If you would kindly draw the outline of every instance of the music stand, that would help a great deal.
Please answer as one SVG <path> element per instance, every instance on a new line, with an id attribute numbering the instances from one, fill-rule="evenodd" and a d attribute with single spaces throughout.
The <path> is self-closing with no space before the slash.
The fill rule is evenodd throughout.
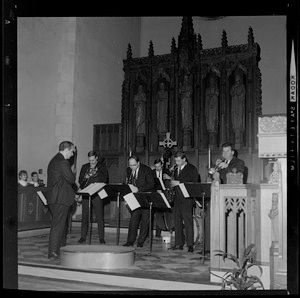
<path id="1" fill-rule="evenodd" d="M 117 214 L 116 233 L 116 245 L 119 245 L 120 231 L 120 210 L 121 212 L 120 203 L 120 197 L 122 197 L 127 194 L 131 192 L 131 190 L 128 184 L 119 183 L 116 183 L 112 184 L 107 184 L 104 188 L 104 189 L 109 197 L 116 197 L 117 201 Z"/>
<path id="2" fill-rule="evenodd" d="M 86 195 L 88 196 L 89 204 L 88 224 L 88 235 L 89 239 L 88 240 L 88 244 L 91 244 L 91 198 L 95 193 L 101 191 L 99 190 L 103 189 L 106 184 L 104 183 L 98 183 L 96 182 L 89 185 L 83 189 L 76 192 L 76 194 L 82 195 Z"/>
<path id="3" fill-rule="evenodd" d="M 145 208 L 149 208 L 150 210 L 149 234 L 150 240 L 149 251 L 150 255 L 152 251 L 152 208 L 171 208 L 171 207 L 164 194 L 163 193 L 153 192 L 138 192 L 136 193 L 132 193 L 129 197 L 128 195 L 124 197 L 124 199 L 128 204 L 131 210 L 135 210 L 137 208 L 141 207 Z M 133 195 L 137 202 L 134 202 L 132 195 Z M 131 201 L 128 200 L 130 199 Z"/>
<path id="4" fill-rule="evenodd" d="M 211 192 L 211 183 L 204 183 L 188 182 L 184 182 L 186 183 L 181 183 L 177 186 L 175 187 L 179 187 L 182 193 L 185 198 L 191 197 L 198 198 L 196 197 L 202 198 L 202 204 L 203 224 L 202 230 L 203 232 L 202 255 L 200 255 L 200 258 L 202 258 L 204 264 L 205 258 L 205 220 L 204 216 L 205 212 L 205 198 L 210 198 Z"/>

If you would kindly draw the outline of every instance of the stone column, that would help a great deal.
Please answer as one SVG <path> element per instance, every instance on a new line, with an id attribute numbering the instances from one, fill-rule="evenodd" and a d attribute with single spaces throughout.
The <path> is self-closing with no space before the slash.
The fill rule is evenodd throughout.
<path id="1" fill-rule="evenodd" d="M 58 101 L 56 104 L 56 111 L 57 121 L 55 127 L 55 135 L 57 138 L 58 144 L 64 140 L 68 140 L 76 143 L 77 135 L 75 127 L 74 114 L 74 110 L 75 106 L 74 101 L 74 86 L 75 52 L 76 30 L 76 17 L 63 17 L 63 28 L 62 39 L 60 45 L 61 58 L 58 65 L 59 80 L 57 84 Z"/>
<path id="2" fill-rule="evenodd" d="M 287 176 L 286 171 L 287 167 L 286 158 L 287 154 L 286 141 L 286 115 L 279 116 L 269 116 L 259 117 L 258 125 L 259 131 L 258 137 L 259 153 L 259 158 L 269 158 L 269 164 L 273 164 L 273 171 L 270 175 L 267 183 L 260 185 L 260 220 L 260 238 L 258 242 L 259 252 L 258 259 L 264 267 L 264 271 L 269 270 L 270 277 L 268 281 L 271 289 L 278 288 L 286 288 L 287 282 L 287 190 Z"/>

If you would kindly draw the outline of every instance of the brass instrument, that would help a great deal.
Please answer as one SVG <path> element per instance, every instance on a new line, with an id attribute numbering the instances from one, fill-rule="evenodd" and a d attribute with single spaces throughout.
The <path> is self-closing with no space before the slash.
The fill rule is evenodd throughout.
<path id="1" fill-rule="evenodd" d="M 177 171 L 178 167 L 179 166 L 175 163 L 169 170 L 171 172 L 172 176 L 171 176 L 173 180 L 175 177 L 175 172 Z"/>
<path id="2" fill-rule="evenodd" d="M 216 165 L 214 168 L 210 168 L 208 172 L 209 174 L 213 174 L 214 172 L 218 172 L 221 168 L 220 169 L 220 164 L 225 161 L 225 158 L 222 158 L 224 159 L 220 159 L 222 160 L 217 164 Z"/>
<path id="3" fill-rule="evenodd" d="M 93 168 L 89 167 L 86 171 L 85 175 L 83 176 L 85 177 L 81 184 L 80 183 L 80 188 L 83 189 L 87 186 L 88 183 L 90 178 L 93 177 L 97 176 L 98 170 L 97 166 Z"/>
<path id="4" fill-rule="evenodd" d="M 171 181 L 169 183 L 165 183 L 166 187 L 166 191 L 165 189 L 164 193 L 167 199 L 170 203 L 174 201 L 175 192 L 173 188 L 171 186 Z M 177 164 L 175 164 L 169 168 L 169 170 L 171 174 L 171 180 L 173 180 L 175 179 L 175 172 L 176 172 L 178 168 Z"/>

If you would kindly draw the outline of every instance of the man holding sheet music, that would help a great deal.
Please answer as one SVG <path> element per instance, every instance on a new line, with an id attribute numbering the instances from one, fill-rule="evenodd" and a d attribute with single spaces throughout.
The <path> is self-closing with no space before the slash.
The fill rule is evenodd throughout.
<path id="1" fill-rule="evenodd" d="M 164 192 L 166 189 L 170 187 L 170 181 L 172 180 L 167 180 L 163 178 L 163 174 L 167 174 L 171 177 L 171 174 L 169 170 L 163 167 L 163 163 L 161 159 L 156 159 L 154 162 L 154 167 L 155 167 L 152 171 L 152 172 L 154 176 L 155 186 L 155 190 L 159 192 Z M 155 236 L 157 237 L 161 237 L 161 234 L 162 230 L 158 224 L 158 222 L 162 221 L 164 216 L 167 211 L 169 216 L 171 216 L 171 210 L 168 211 L 164 210 L 162 211 L 159 209 L 155 211 L 156 228 L 155 229 L 156 231 Z"/>
<path id="2" fill-rule="evenodd" d="M 176 250 L 183 250 L 185 239 L 188 247 L 188 252 L 193 252 L 194 250 L 193 212 L 193 198 L 185 198 L 179 188 L 180 187 L 175 187 L 174 210 L 175 232 L 175 245 L 169 249 Z M 174 156 L 177 168 L 174 173 L 174 180 L 169 175 L 165 174 L 164 177 L 166 179 L 172 179 L 171 186 L 174 187 L 184 182 L 199 182 L 199 176 L 197 168 L 193 165 L 188 162 L 186 156 L 183 151 L 177 151 Z M 185 236 L 183 231 L 185 226 Z"/>
<path id="3" fill-rule="evenodd" d="M 76 178 L 76 169 L 72 169 L 68 160 L 73 156 L 75 147 L 73 143 L 68 141 L 62 141 L 59 146 L 59 151 L 51 160 L 48 165 L 47 172 L 47 200 L 52 217 L 49 240 L 48 253 L 48 258 L 51 260 L 55 260 L 59 258 L 60 247 L 65 246 L 67 233 L 66 232 L 68 224 L 68 214 L 71 206 L 74 202 L 75 194 L 72 186 L 75 182 Z"/>
<path id="4" fill-rule="evenodd" d="M 129 166 L 127 169 L 127 174 L 126 183 L 135 187 L 135 192 L 143 192 L 154 191 L 154 179 L 151 168 L 147 165 L 141 164 L 138 157 L 132 154 L 128 159 Z M 150 216 L 150 209 L 141 207 L 131 211 L 131 216 L 129 224 L 129 228 L 127 238 L 127 242 L 122 246 L 133 246 L 136 239 L 139 226 L 140 224 L 140 229 L 139 236 L 137 240 L 137 247 L 143 247 L 144 242 L 148 236 Z"/>
<path id="5" fill-rule="evenodd" d="M 87 155 L 89 162 L 83 165 L 80 171 L 79 180 L 80 190 L 85 188 L 93 183 L 97 182 L 108 183 L 108 171 L 103 161 L 99 161 L 98 153 L 94 151 L 89 151 Z M 100 244 L 105 244 L 104 235 L 104 204 L 97 192 L 91 196 L 91 202 L 95 212 L 97 221 L 98 227 L 99 240 Z M 81 237 L 78 241 L 78 243 L 85 243 L 88 230 L 89 220 L 89 196 L 82 194 L 82 210 L 81 233 Z"/>

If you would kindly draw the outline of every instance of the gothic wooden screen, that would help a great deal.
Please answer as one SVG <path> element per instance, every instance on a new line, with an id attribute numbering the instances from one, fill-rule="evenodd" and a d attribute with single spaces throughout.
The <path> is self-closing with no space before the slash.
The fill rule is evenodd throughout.
<path id="1" fill-rule="evenodd" d="M 199 169 L 203 182 L 207 171 L 207 163 L 203 162 L 203 158 L 207 158 L 208 147 L 212 150 L 212 155 L 218 157 L 221 145 L 225 142 L 231 141 L 239 151 L 241 158 L 245 153 L 245 161 L 249 166 L 249 172 L 254 172 L 258 166 L 257 149 L 257 119 L 261 112 L 261 75 L 258 65 L 260 58 L 260 46 L 254 42 L 253 31 L 249 28 L 247 43 L 239 45 L 229 46 L 227 40 L 227 33 L 223 31 L 220 48 L 203 49 L 201 36 L 194 33 L 192 17 L 183 17 L 181 30 L 178 40 L 178 47 L 173 37 L 171 45 L 171 53 L 163 55 L 154 55 L 154 46 L 150 40 L 148 57 L 133 58 L 130 43 L 127 52 L 127 58 L 124 62 L 124 78 L 122 90 L 122 112 L 121 151 L 138 153 L 142 161 L 151 165 L 154 159 L 160 156 L 163 149 L 159 147 L 159 141 L 164 140 L 166 132 L 170 132 L 172 139 L 177 141 L 177 150 L 184 150 L 190 159 Z"/>
<path id="2" fill-rule="evenodd" d="M 185 151 L 191 163 L 197 166 L 202 181 L 206 181 L 208 164 L 208 148 L 210 148 L 212 162 L 219 158 L 221 145 L 228 141 L 232 142 L 248 168 L 248 183 L 260 183 L 260 162 L 258 158 L 257 135 L 258 131 L 257 120 L 261 113 L 261 74 L 258 64 L 260 57 L 260 46 L 254 42 L 253 32 L 250 27 L 246 37 L 247 43 L 238 45 L 228 45 L 227 38 L 227 33 L 223 30 L 220 47 L 204 49 L 200 34 L 196 35 L 193 28 L 193 22 L 191 17 L 183 17 L 181 31 L 178 37 L 178 46 L 172 38 L 170 53 L 162 55 L 155 55 L 153 42 L 151 40 L 147 57 L 133 58 L 130 43 L 127 50 L 127 57 L 124 61 L 124 78 L 122 89 L 121 123 L 119 128 L 118 151 L 115 144 L 110 143 L 117 135 L 106 141 L 100 141 L 95 135 L 94 143 L 96 147 L 101 149 L 104 155 L 112 160 L 118 158 L 118 176 L 115 177 L 120 181 L 127 165 L 127 158 L 130 152 L 138 154 L 142 162 L 152 166 L 154 160 L 163 154 L 165 148 L 159 147 L 159 142 L 165 140 L 167 131 L 178 145 L 171 149 Z M 105 130 L 105 138 L 109 138 L 109 131 L 110 123 Z"/>

